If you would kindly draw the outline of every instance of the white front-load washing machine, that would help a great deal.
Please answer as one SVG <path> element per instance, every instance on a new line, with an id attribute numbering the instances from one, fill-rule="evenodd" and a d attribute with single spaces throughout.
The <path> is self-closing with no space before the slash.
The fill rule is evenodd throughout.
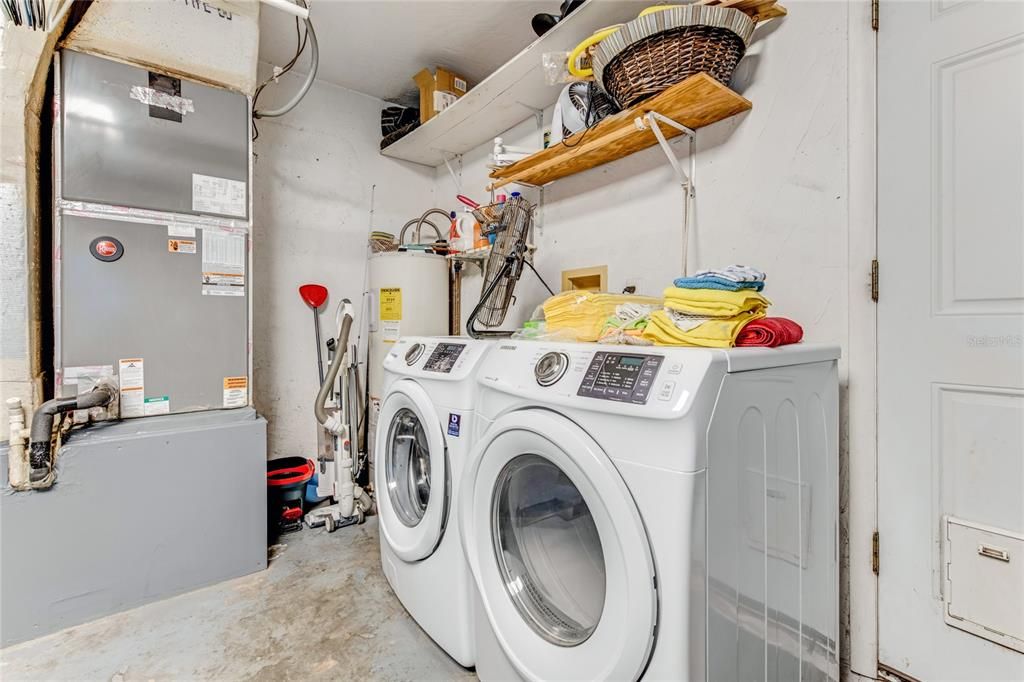
<path id="1" fill-rule="evenodd" d="M 464 466 L 470 450 L 478 385 L 474 376 L 491 343 L 458 337 L 407 337 L 396 342 L 383 361 L 382 396 L 375 445 L 375 489 L 379 518 L 381 557 L 384 574 L 403 605 L 425 632 L 455 660 L 468 668 L 476 663 L 471 604 L 472 585 L 461 543 L 459 521 L 455 512 Z"/>
<path id="2" fill-rule="evenodd" d="M 773 349 L 630 348 L 602 345 L 509 341 L 496 345 L 479 368 L 478 439 L 465 476 L 459 511 L 466 554 L 476 586 L 477 672 L 482 680 L 798 680 L 838 680 L 838 347 L 802 345 Z"/>

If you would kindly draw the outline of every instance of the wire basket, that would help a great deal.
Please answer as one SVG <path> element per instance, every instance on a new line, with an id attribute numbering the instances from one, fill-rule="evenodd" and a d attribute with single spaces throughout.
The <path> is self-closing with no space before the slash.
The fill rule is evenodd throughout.
<path id="1" fill-rule="evenodd" d="M 726 86 L 745 51 L 756 22 L 739 10 L 703 5 L 686 5 L 639 17 L 599 44 L 594 55 L 594 73 L 606 92 L 624 108 L 634 105 L 697 73 L 707 73 Z"/>
<path id="2" fill-rule="evenodd" d="M 485 234 L 495 230 L 489 228 L 500 225 L 504 206 L 506 202 L 484 205 L 472 210 L 472 214 L 481 227 Z"/>
<path id="3" fill-rule="evenodd" d="M 515 286 L 522 272 L 526 251 L 526 243 L 533 218 L 532 208 L 528 201 L 519 195 L 505 201 L 496 230 L 497 235 L 488 259 L 483 281 L 482 296 L 475 320 L 485 327 L 496 327 L 502 325 L 512 301 Z"/>

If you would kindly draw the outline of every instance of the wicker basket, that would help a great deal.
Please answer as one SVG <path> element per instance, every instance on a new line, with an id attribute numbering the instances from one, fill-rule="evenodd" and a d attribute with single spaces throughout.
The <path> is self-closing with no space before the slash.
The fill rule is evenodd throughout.
<path id="1" fill-rule="evenodd" d="M 630 22 L 598 45 L 593 58 L 595 76 L 606 92 L 625 109 L 697 73 L 705 72 L 724 84 L 728 84 L 739 61 L 744 54 L 755 24 L 751 18 L 739 10 L 701 5 L 688 5 L 652 13 Z"/>

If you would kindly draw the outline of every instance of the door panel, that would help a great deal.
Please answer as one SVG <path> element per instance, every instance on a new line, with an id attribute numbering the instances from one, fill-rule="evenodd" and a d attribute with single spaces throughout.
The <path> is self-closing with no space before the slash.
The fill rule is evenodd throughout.
<path id="1" fill-rule="evenodd" d="M 969 593 L 988 599 L 970 583 L 973 561 L 949 550 L 950 518 L 1012 534 L 1024 533 L 1024 329 L 1024 2 L 918 2 L 882 0 L 879 36 L 878 246 L 881 277 L 878 312 L 879 660 L 886 667 L 923 680 L 980 679 L 1024 679 L 1024 658 L 982 627 L 969 632 L 950 621 L 947 605 L 955 588 L 958 607 L 970 613 L 987 613 L 983 603 L 963 603 Z M 1003 583 L 988 586 L 1005 594 L 1019 593 L 1019 571 L 992 571 Z"/>

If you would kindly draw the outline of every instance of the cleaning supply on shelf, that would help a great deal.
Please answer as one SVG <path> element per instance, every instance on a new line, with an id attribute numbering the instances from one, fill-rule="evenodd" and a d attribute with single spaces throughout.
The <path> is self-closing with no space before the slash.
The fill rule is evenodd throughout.
<path id="1" fill-rule="evenodd" d="M 636 304 L 655 309 L 661 306 L 661 300 L 652 297 L 581 290 L 560 293 L 547 299 L 543 305 L 547 331 L 553 332 L 564 331 L 573 333 L 578 341 L 585 342 L 597 341 L 601 336 L 607 321 L 616 314 L 618 306 L 626 304 Z"/>
<path id="2" fill-rule="evenodd" d="M 737 336 L 735 346 L 758 347 L 774 347 L 792 344 L 800 342 L 803 337 L 803 328 L 793 320 L 782 317 L 765 317 L 746 324 Z"/>

